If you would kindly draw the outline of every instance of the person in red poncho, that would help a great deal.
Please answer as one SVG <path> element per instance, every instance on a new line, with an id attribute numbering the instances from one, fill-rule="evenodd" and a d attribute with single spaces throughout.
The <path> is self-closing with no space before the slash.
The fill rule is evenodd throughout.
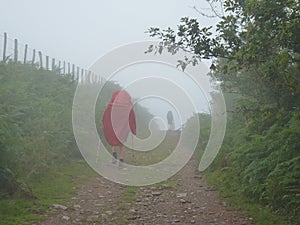
<path id="1" fill-rule="evenodd" d="M 120 146 L 119 167 L 122 168 L 124 167 L 124 162 L 125 148 L 124 144 L 130 131 L 136 135 L 136 119 L 134 110 L 130 95 L 126 91 L 122 90 L 118 90 L 113 93 L 110 101 L 104 113 L 102 118 L 104 135 L 107 141 L 112 147 L 113 158 L 112 163 L 116 164 L 117 160 L 117 155 L 116 146 Z"/>

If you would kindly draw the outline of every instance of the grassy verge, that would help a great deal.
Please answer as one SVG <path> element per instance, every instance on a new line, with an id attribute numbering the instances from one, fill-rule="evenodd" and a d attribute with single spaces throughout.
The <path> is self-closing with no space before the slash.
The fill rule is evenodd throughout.
<path id="1" fill-rule="evenodd" d="M 61 165 L 52 170 L 52 172 L 37 180 L 32 181 L 29 186 L 38 198 L 36 199 L 0 199 L 0 218 L 1 224 L 9 225 L 22 224 L 31 224 L 41 220 L 48 214 L 47 210 L 51 204 L 62 204 L 74 194 L 76 184 L 81 183 L 85 180 L 95 175 L 94 171 L 83 161 L 70 161 L 68 165 Z"/>
<path id="2" fill-rule="evenodd" d="M 209 185 L 214 185 L 217 187 L 222 199 L 227 203 L 229 210 L 235 210 L 244 212 L 247 216 L 253 218 L 253 223 L 257 225 L 288 225 L 292 224 L 288 222 L 284 216 L 276 214 L 270 209 L 261 205 L 246 197 L 240 194 L 238 190 L 233 190 L 232 187 L 239 187 L 239 181 L 234 179 L 233 176 L 232 182 L 229 187 L 224 181 L 226 174 L 220 170 L 216 170 L 212 172 L 205 172 L 205 176 L 207 181 Z"/>
<path id="3" fill-rule="evenodd" d="M 175 149 L 178 142 L 179 141 L 180 133 L 173 131 L 175 132 L 169 132 L 169 130 L 166 134 L 165 138 L 163 140 L 158 146 L 151 150 L 147 151 L 139 151 L 128 149 L 126 152 L 126 162 L 127 162 L 132 165 L 142 166 L 151 165 L 159 162 L 163 160 L 169 156 L 173 151 Z M 155 131 L 159 134 L 160 131 Z M 161 137 L 163 134 L 163 132 L 161 132 Z M 159 142 L 159 140 L 156 141 Z"/>

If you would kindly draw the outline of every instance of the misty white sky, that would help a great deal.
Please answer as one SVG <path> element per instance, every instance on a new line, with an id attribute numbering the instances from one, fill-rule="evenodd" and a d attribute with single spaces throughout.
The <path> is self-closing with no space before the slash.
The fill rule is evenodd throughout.
<path id="1" fill-rule="evenodd" d="M 127 0 L 123 1 L 119 0 L 53 0 L 0 0 L 0 42 L 4 32 L 7 32 L 9 39 L 17 38 L 21 44 L 28 44 L 30 48 L 34 48 L 40 51 L 44 54 L 59 60 L 63 60 L 84 68 L 88 68 L 102 56 L 112 49 L 125 44 L 138 41 L 151 40 L 145 32 L 148 28 L 153 27 L 165 28 L 170 27 L 175 28 L 181 18 L 186 16 L 199 19 L 201 25 L 206 26 L 216 24 L 216 19 L 209 19 L 201 16 L 191 7 L 195 6 L 199 9 L 209 8 L 205 0 L 153 0 L 149 1 L 139 0 Z M 153 103 L 149 103 L 148 108 L 163 108 L 165 112 L 156 113 L 163 115 L 169 108 L 160 102 L 161 105 Z M 203 101 L 199 101 L 198 109 L 204 104 Z M 143 102 L 151 102 L 151 100 L 146 100 Z"/>
<path id="2" fill-rule="evenodd" d="M 130 66 L 124 68 L 114 75 L 111 79 L 116 81 L 124 87 L 130 94 L 133 98 L 137 99 L 140 104 L 148 108 L 149 112 L 162 119 L 161 121 L 157 121 L 162 129 L 167 128 L 167 126 L 163 126 L 160 122 L 164 122 L 167 125 L 167 120 L 166 116 L 168 111 L 172 111 L 174 118 L 174 124 L 176 129 L 180 128 L 183 123 L 196 112 L 204 112 L 209 113 L 208 102 L 203 91 L 191 77 L 183 72 L 174 67 L 158 63 L 153 63 L 149 62 L 147 63 L 141 63 Z"/>
<path id="3" fill-rule="evenodd" d="M 81 67 L 88 67 L 100 57 L 111 49 L 124 44 L 135 41 L 149 40 L 148 34 L 143 33 L 150 27 L 162 27 L 160 28 L 175 27 L 179 22 L 180 18 L 186 16 L 199 18 L 201 25 L 206 25 L 215 24 L 215 20 L 201 17 L 191 7 L 195 5 L 199 8 L 206 8 L 208 7 L 204 0 L 153 0 L 149 1 L 141 0 L 105 0 L 16 0 L 0 0 L 0 34 L 6 31 L 11 39 L 16 38 L 22 43 L 27 43 L 30 47 L 41 51 L 45 54 L 58 59 L 69 61 Z"/>

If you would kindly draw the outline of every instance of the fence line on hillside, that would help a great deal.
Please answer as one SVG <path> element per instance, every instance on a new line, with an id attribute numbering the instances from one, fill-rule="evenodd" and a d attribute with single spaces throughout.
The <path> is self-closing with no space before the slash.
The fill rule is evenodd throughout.
<path id="1" fill-rule="evenodd" d="M 65 76 L 70 75 L 71 79 L 80 83 L 86 84 L 91 83 L 99 83 L 104 84 L 106 79 L 91 71 L 80 67 L 65 60 L 58 60 L 54 58 L 44 54 L 40 51 L 30 48 L 27 43 L 26 45 L 19 43 L 18 39 L 10 39 L 5 31 L 3 35 L 0 34 L 0 62 L 5 63 L 13 62 L 14 63 L 20 63 L 34 66 L 38 68 L 46 70 L 53 71 L 60 75 Z"/>

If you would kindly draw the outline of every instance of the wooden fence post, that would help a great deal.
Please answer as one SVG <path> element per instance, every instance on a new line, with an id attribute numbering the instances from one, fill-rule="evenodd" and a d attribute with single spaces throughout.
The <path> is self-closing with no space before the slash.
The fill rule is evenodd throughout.
<path id="1" fill-rule="evenodd" d="M 25 44 L 24 57 L 23 65 L 24 64 L 26 64 L 27 58 L 27 52 L 28 46 L 29 45 Z"/>
<path id="2" fill-rule="evenodd" d="M 18 60 L 18 41 L 16 38 L 14 41 L 14 62 L 17 62 Z"/>
<path id="3" fill-rule="evenodd" d="M 70 74 L 70 63 L 68 61 L 68 74 Z"/>
<path id="4" fill-rule="evenodd" d="M 41 68 L 43 68 L 43 64 L 42 53 L 41 51 L 37 52 L 39 53 L 40 67 Z"/>
<path id="5" fill-rule="evenodd" d="M 88 82 L 91 83 L 91 71 L 88 71 Z"/>
<path id="6" fill-rule="evenodd" d="M 6 54 L 7 40 L 7 34 L 8 33 L 4 32 L 4 37 L 3 52 L 3 61 L 5 64 L 6 60 Z"/>
<path id="7" fill-rule="evenodd" d="M 58 73 L 60 76 L 61 72 L 61 61 L 59 59 L 59 63 L 58 65 L 59 71 Z"/>
<path id="8" fill-rule="evenodd" d="M 81 77 L 80 82 L 83 83 L 84 81 L 84 69 L 81 69 Z"/>
<path id="9" fill-rule="evenodd" d="M 56 70 L 55 69 L 55 58 L 52 58 L 52 64 L 51 68 L 52 66 L 52 71 Z"/>
<path id="10" fill-rule="evenodd" d="M 72 79 L 75 80 L 75 66 L 76 65 L 72 64 Z"/>
<path id="11" fill-rule="evenodd" d="M 88 72 L 89 71 L 85 70 L 85 74 L 84 77 L 85 83 L 88 83 Z"/>
<path id="12" fill-rule="evenodd" d="M 46 70 L 49 70 L 49 56 L 46 56 Z"/>
<path id="13" fill-rule="evenodd" d="M 78 65 L 77 68 L 76 80 L 79 81 L 79 79 L 80 69 Z"/>
<path id="14" fill-rule="evenodd" d="M 32 65 L 34 65 L 35 61 L 35 55 L 36 51 L 37 50 L 33 49 L 32 61 Z"/>

